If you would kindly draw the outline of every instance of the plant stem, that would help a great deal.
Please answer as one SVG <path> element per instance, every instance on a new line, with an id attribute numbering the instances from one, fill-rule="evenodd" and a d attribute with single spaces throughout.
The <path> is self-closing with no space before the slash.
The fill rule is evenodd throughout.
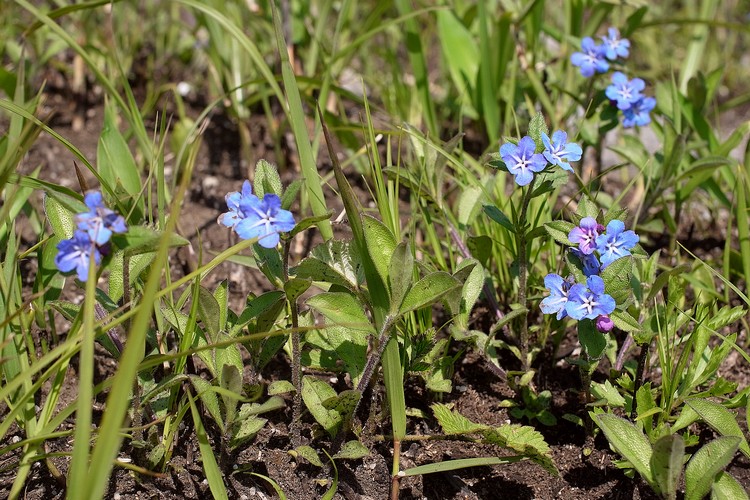
<path id="1" fill-rule="evenodd" d="M 301 445 L 300 425 L 302 400 L 301 395 L 301 355 L 300 334 L 298 329 L 299 325 L 298 309 L 296 299 L 289 301 L 291 320 L 293 329 L 291 334 L 292 348 L 292 383 L 295 389 L 293 400 L 293 416 L 290 428 L 292 446 L 297 447 Z M 282 262 L 284 281 L 288 283 L 289 277 L 288 273 L 289 269 L 288 263 L 291 239 L 284 242 Z"/>
<path id="2" fill-rule="evenodd" d="M 532 180 L 524 194 L 523 200 L 517 226 L 518 232 L 518 253 L 517 260 L 519 268 L 519 289 L 518 294 L 519 302 L 522 307 L 527 308 L 527 275 L 528 271 L 527 248 L 526 234 L 527 228 L 526 220 L 527 212 L 536 178 Z M 528 352 L 529 348 L 528 314 L 522 314 L 521 319 L 520 345 L 522 368 L 525 373 L 529 368 Z"/>
<path id="3" fill-rule="evenodd" d="M 394 438 L 393 445 L 393 451 L 394 455 L 393 459 L 392 478 L 391 485 L 390 500 L 398 500 L 399 496 L 400 484 L 399 467 L 400 469 L 400 455 L 401 441 Z"/>
<path id="4" fill-rule="evenodd" d="M 643 375 L 645 370 L 645 366 L 647 361 L 650 343 L 648 343 L 641 346 L 641 350 L 638 361 L 634 382 L 633 401 L 631 411 L 631 419 L 634 420 L 637 415 L 637 393 L 643 383 Z"/>

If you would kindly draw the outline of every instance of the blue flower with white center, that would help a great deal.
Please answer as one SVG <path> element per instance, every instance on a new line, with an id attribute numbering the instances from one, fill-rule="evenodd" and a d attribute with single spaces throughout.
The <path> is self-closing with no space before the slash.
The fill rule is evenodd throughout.
<path id="1" fill-rule="evenodd" d="M 601 45 L 597 45 L 591 37 L 586 37 L 582 39 L 581 46 L 582 52 L 576 52 L 571 55 L 571 63 L 580 68 L 581 75 L 588 78 L 594 75 L 594 73 L 603 73 L 609 70 L 609 64 L 604 57 L 604 49 Z"/>
<path id="2" fill-rule="evenodd" d="M 229 211 L 220 215 L 217 222 L 227 227 L 233 228 L 236 224 L 246 217 L 241 208 L 240 205 L 243 200 L 249 200 L 251 199 L 258 200 L 257 196 L 253 195 L 252 187 L 249 181 L 244 180 L 241 192 L 231 192 L 227 194 L 225 198 Z"/>
<path id="3" fill-rule="evenodd" d="M 631 105 L 629 109 L 623 111 L 623 127 L 630 128 L 636 126 L 645 126 L 651 122 L 650 113 L 655 107 L 657 101 L 652 97 L 642 97 L 641 99 Z"/>
<path id="4" fill-rule="evenodd" d="M 88 277 L 89 268 L 92 256 L 95 264 L 98 265 L 101 260 L 101 255 L 96 244 L 92 240 L 88 232 L 80 229 L 76 231 L 71 239 L 64 240 L 57 244 L 58 253 L 54 259 L 55 265 L 60 271 L 65 273 L 76 270 L 79 280 L 85 282 Z"/>
<path id="5" fill-rule="evenodd" d="M 536 146 L 534 141 L 530 136 L 525 136 L 519 142 L 517 146 L 511 143 L 506 143 L 502 145 L 499 151 L 503 161 L 511 174 L 515 176 L 515 182 L 520 186 L 528 185 L 533 180 L 534 172 L 541 172 L 547 166 L 547 161 L 542 154 L 535 153 Z"/>
<path id="6" fill-rule="evenodd" d="M 580 252 L 587 255 L 592 254 L 596 249 L 596 239 L 601 231 L 605 228 L 592 217 L 586 217 L 581 220 L 578 226 L 572 229 L 568 235 L 568 239 L 573 243 L 579 245 Z"/>
<path id="7" fill-rule="evenodd" d="M 99 245 L 104 245 L 109 241 L 113 233 L 123 233 L 127 231 L 127 227 L 123 217 L 105 206 L 103 202 L 102 195 L 99 191 L 93 191 L 85 194 L 84 201 L 90 211 L 74 216 L 77 223 L 77 228 L 86 232 L 89 236 L 90 240 Z"/>
<path id="8" fill-rule="evenodd" d="M 235 232 L 243 239 L 257 238 L 260 246 L 267 248 L 275 248 L 280 240 L 279 233 L 292 231 L 296 223 L 292 213 L 281 208 L 281 200 L 276 194 L 266 193 L 261 201 L 256 195 L 244 197 L 239 201 L 239 212 L 244 216 L 234 226 Z"/>
<path id="9" fill-rule="evenodd" d="M 608 30 L 608 36 L 601 37 L 603 41 L 603 52 L 607 59 L 614 60 L 619 57 L 623 58 L 627 58 L 629 55 L 630 40 L 624 38 L 620 38 L 620 34 L 617 28 L 611 27 Z"/>
<path id="10" fill-rule="evenodd" d="M 601 269 L 601 265 L 595 253 L 588 254 L 584 254 L 580 249 L 576 248 L 571 248 L 570 250 L 572 254 L 576 256 L 581 262 L 583 267 L 583 271 L 584 275 L 588 277 L 595 275 L 599 275 Z"/>
<path id="11" fill-rule="evenodd" d="M 616 306 L 615 300 L 609 295 L 604 292 L 605 288 L 603 280 L 598 276 L 591 276 L 587 278 L 587 285 L 575 284 L 569 290 L 565 309 L 568 315 L 577 320 L 588 319 L 594 319 L 601 315 L 608 315 L 613 312 Z"/>
<path id="12" fill-rule="evenodd" d="M 565 306 L 568 299 L 568 292 L 572 285 L 571 281 L 567 280 L 556 274 L 550 273 L 544 279 L 545 287 L 550 291 L 550 295 L 543 299 L 540 304 L 540 308 L 544 314 L 557 314 L 557 319 L 559 320 L 567 316 Z"/>
<path id="13" fill-rule="evenodd" d="M 577 161 L 581 159 L 582 153 L 582 149 L 577 143 L 567 143 L 567 134 L 563 131 L 557 131 L 553 133 L 551 141 L 546 133 L 542 133 L 542 141 L 545 148 L 543 155 L 547 161 L 564 169 L 564 170 L 573 171 L 569 163 L 571 161 Z"/>
<path id="14" fill-rule="evenodd" d="M 645 82 L 639 78 L 635 78 L 629 81 L 626 75 L 620 72 L 615 72 L 612 76 L 612 84 L 607 87 L 605 93 L 609 99 L 616 101 L 618 109 L 622 110 L 626 110 L 642 98 L 640 91 L 645 88 Z"/>
<path id="15" fill-rule="evenodd" d="M 639 238 L 635 232 L 631 230 L 625 231 L 625 227 L 623 222 L 619 220 L 613 220 L 607 225 L 605 234 L 599 235 L 596 239 L 597 250 L 599 253 L 603 268 L 605 268 L 610 264 L 619 258 L 631 255 L 630 250 L 638 244 Z"/>

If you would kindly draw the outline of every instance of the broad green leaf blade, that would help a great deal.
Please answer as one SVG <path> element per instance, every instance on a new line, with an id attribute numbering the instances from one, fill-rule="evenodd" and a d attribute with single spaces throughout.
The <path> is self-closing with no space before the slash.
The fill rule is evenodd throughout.
<path id="1" fill-rule="evenodd" d="M 574 224 L 566 221 L 552 221 L 544 224 L 544 226 L 550 236 L 557 242 L 566 246 L 575 246 L 568 238 L 568 235 L 572 229 L 576 227 Z"/>
<path id="2" fill-rule="evenodd" d="M 296 457 L 296 456 L 300 456 L 306 460 L 310 463 L 318 467 L 322 467 L 323 464 L 319 457 L 317 453 L 312 447 L 305 445 L 298 447 L 291 451 L 289 453 Z"/>
<path id="3" fill-rule="evenodd" d="M 476 424 L 465 417 L 455 410 L 451 410 L 446 404 L 436 403 L 430 406 L 444 433 L 448 435 L 454 435 L 478 433 L 489 428 L 488 426 L 481 424 Z"/>
<path id="4" fill-rule="evenodd" d="M 370 451 L 358 440 L 352 440 L 347 442 L 341 447 L 340 451 L 333 456 L 334 459 L 349 459 L 354 460 L 363 458 L 370 455 Z"/>
<path id="5" fill-rule="evenodd" d="M 261 158 L 256 164 L 254 175 L 254 194 L 262 199 L 265 193 L 269 193 L 274 194 L 280 197 L 282 194 L 282 183 L 276 166 Z"/>
<path id="6" fill-rule="evenodd" d="M 368 319 L 365 313 L 365 307 L 356 297 L 346 292 L 324 292 L 310 298 L 306 301 L 307 305 L 324 315 L 328 320 L 335 324 L 357 330 L 374 331 L 372 324 Z"/>
<path id="7" fill-rule="evenodd" d="M 636 426 L 624 419 L 610 414 L 597 414 L 592 418 L 602 430 L 610 444 L 622 457 L 629 461 L 640 475 L 650 484 L 654 485 L 654 479 L 650 465 L 652 453 L 652 448 L 647 438 Z"/>
<path id="8" fill-rule="evenodd" d="M 718 477 L 718 478 L 713 484 L 711 494 L 711 500 L 747 500 L 749 497 L 744 487 L 731 475 L 725 472 L 721 472 Z"/>
<path id="9" fill-rule="evenodd" d="M 668 499 L 675 499 L 680 476 L 682 472 L 683 465 L 683 461 L 685 454 L 685 445 L 682 436 L 678 434 L 671 434 L 661 438 L 653 445 L 653 454 L 650 461 L 651 470 L 653 475 L 655 484 L 662 495 Z"/>
<path id="10" fill-rule="evenodd" d="M 334 410 L 327 409 L 323 404 L 323 402 L 337 397 L 336 392 L 324 381 L 308 376 L 304 376 L 302 382 L 302 397 L 305 405 L 316 420 L 329 434 L 335 435 L 341 422 L 341 415 Z"/>
<path id="11" fill-rule="evenodd" d="M 741 442 L 739 438 L 730 436 L 721 436 L 703 446 L 692 456 L 685 469 L 685 500 L 700 500 L 709 493 L 717 475 L 724 467 L 730 463 Z"/>
<path id="12" fill-rule="evenodd" d="M 380 221 L 369 216 L 362 217 L 364 236 L 368 252 L 372 260 L 374 266 L 383 284 L 388 283 L 388 275 L 390 263 L 397 244 L 394 236 L 388 228 Z"/>
<path id="13" fill-rule="evenodd" d="M 739 449 L 746 456 L 750 458 L 750 448 L 742 430 L 737 422 L 737 417 L 729 410 L 722 405 L 705 399 L 691 399 L 686 402 L 700 417 L 703 421 L 723 436 L 732 436 L 740 439 Z"/>
<path id="14" fill-rule="evenodd" d="M 389 266 L 388 279 L 392 313 L 397 312 L 392 309 L 399 307 L 412 283 L 414 262 L 410 247 L 405 242 L 401 242 L 396 248 L 392 255 Z"/>
<path id="15" fill-rule="evenodd" d="M 402 315 L 406 313 L 432 304 L 438 300 L 447 293 L 460 287 L 460 283 L 448 273 L 440 271 L 428 275 L 415 283 L 408 292 L 405 297 L 398 310 L 398 314 Z"/>
<path id="16" fill-rule="evenodd" d="M 144 226 L 135 225 L 129 227 L 126 233 L 112 235 L 112 240 L 118 247 L 127 251 L 131 255 L 135 255 L 150 252 L 154 252 L 158 247 L 163 236 L 163 232 Z M 172 233 L 169 237 L 167 244 L 168 247 L 177 247 L 189 245 L 189 241 L 179 235 Z"/>
<path id="17" fill-rule="evenodd" d="M 139 196 L 141 189 L 140 173 L 128 145 L 118 128 L 116 117 L 117 107 L 109 102 L 105 107 L 104 123 L 97 149 L 97 168 L 102 178 L 108 185 L 108 191 L 115 192 L 119 183 L 131 197 Z"/>

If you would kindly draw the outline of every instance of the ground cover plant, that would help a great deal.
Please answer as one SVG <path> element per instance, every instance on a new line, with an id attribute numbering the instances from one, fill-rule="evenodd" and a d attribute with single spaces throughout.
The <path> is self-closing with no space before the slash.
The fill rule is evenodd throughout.
<path id="1" fill-rule="evenodd" d="M 750 173 L 747 3 L 739 2 L 480 1 L 470 2 L 195 1 L 46 3 L 16 0 L 0 5 L 0 436 L 0 491 L 9 498 L 687 498 L 747 498 L 750 486 L 748 310 Z"/>

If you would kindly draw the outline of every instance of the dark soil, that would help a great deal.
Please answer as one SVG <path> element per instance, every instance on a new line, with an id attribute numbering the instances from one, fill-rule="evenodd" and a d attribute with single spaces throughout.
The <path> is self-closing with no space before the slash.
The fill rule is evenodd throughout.
<path id="1" fill-rule="evenodd" d="M 593 448 L 584 453 L 586 438 L 583 428 L 561 418 L 565 413 L 584 414 L 577 393 L 580 383 L 576 369 L 564 363 L 550 360 L 538 379 L 538 390 L 550 390 L 553 395 L 553 411 L 559 422 L 553 427 L 534 424 L 551 446 L 553 458 L 561 474 L 556 478 L 529 460 L 505 466 L 481 467 L 402 479 L 400 499 L 616 499 L 655 498 L 649 487 L 639 479 L 630 479 L 613 464 L 614 455 L 601 435 L 593 443 Z M 193 252 L 180 251 L 174 262 L 177 272 L 193 267 L 199 244 L 203 246 L 204 260 L 231 244 L 229 232 L 215 223 L 217 215 L 225 208 L 223 197 L 227 191 L 238 190 L 248 166 L 240 160 L 236 131 L 227 117 L 216 114 L 206 132 L 205 142 L 183 212 L 180 232 L 192 242 Z M 320 498 L 329 487 L 334 471 L 327 466 L 319 468 L 292 457 L 287 423 L 291 421 L 291 398 L 286 410 L 270 414 L 268 424 L 251 443 L 221 463 L 231 499 L 275 498 L 272 487 L 254 472 L 275 480 L 289 499 Z M 173 457 L 163 473 L 150 476 L 115 467 L 107 498 L 210 498 L 191 421 L 187 417 Z M 494 426 L 512 421 L 500 402 L 514 396 L 507 383 L 496 375 L 477 354 L 470 353 L 457 363 L 452 392 L 442 398 L 471 420 Z M 387 423 L 362 437 L 372 454 L 361 460 L 337 462 L 339 483 L 336 497 L 350 500 L 387 499 L 391 482 L 392 446 L 374 434 L 389 434 Z M 94 159 L 104 111 L 99 104 L 81 112 L 79 106 L 71 106 L 62 94 L 49 93 L 45 109 L 55 112 L 50 125 L 79 148 L 89 159 Z M 403 442 L 401 469 L 451 459 L 504 455 L 505 451 L 499 448 L 462 441 L 430 440 Z M 79 190 L 70 154 L 52 138 L 43 134 L 22 166 L 26 173 L 41 164 L 43 179 Z M 227 263 L 214 270 L 207 285 L 229 278 L 233 304 L 241 304 L 248 293 L 264 291 L 265 279 L 260 273 Z M 24 498 L 50 500 L 64 497 L 65 489 L 44 462 L 37 462 L 27 483 Z M 435 398 L 419 382 L 408 383 L 407 407 L 428 411 Z M 273 141 L 259 122 L 251 127 L 259 156 L 275 162 Z M 12 482 L 18 453 L 0 457 L 0 497 L 6 496 Z M 439 427 L 433 418 L 411 418 L 408 431 L 411 436 L 440 435 Z M 288 360 L 280 354 L 263 376 L 266 380 L 289 379 Z M 732 463 L 729 470 L 746 488 L 750 486 L 750 462 L 741 456 Z M 98 379 L 113 374 L 116 364 L 104 350 L 98 350 Z M 739 362 L 722 375 L 746 386 L 750 380 L 746 364 Z M 73 443 L 69 437 L 50 442 L 47 452 L 70 452 Z M 71 367 L 69 382 L 60 402 L 68 404 L 75 396 L 76 372 Z M 68 458 L 58 456 L 50 460 L 65 477 Z M 310 437 L 314 431 L 313 418 L 305 414 L 303 436 Z M 120 459 L 128 459 L 139 454 L 125 441 Z M 305 239 L 295 247 L 296 258 L 303 257 L 310 245 Z M 297 175 L 291 161 L 283 175 L 286 183 Z M 24 437 L 18 428 L 0 446 Z M 321 450 L 328 445 L 322 437 L 311 442 Z M 35 244 L 33 233 L 23 243 L 28 246 Z M 65 430 L 74 428 L 74 418 L 67 420 Z M 215 429 L 209 429 L 212 438 L 219 439 Z"/>

